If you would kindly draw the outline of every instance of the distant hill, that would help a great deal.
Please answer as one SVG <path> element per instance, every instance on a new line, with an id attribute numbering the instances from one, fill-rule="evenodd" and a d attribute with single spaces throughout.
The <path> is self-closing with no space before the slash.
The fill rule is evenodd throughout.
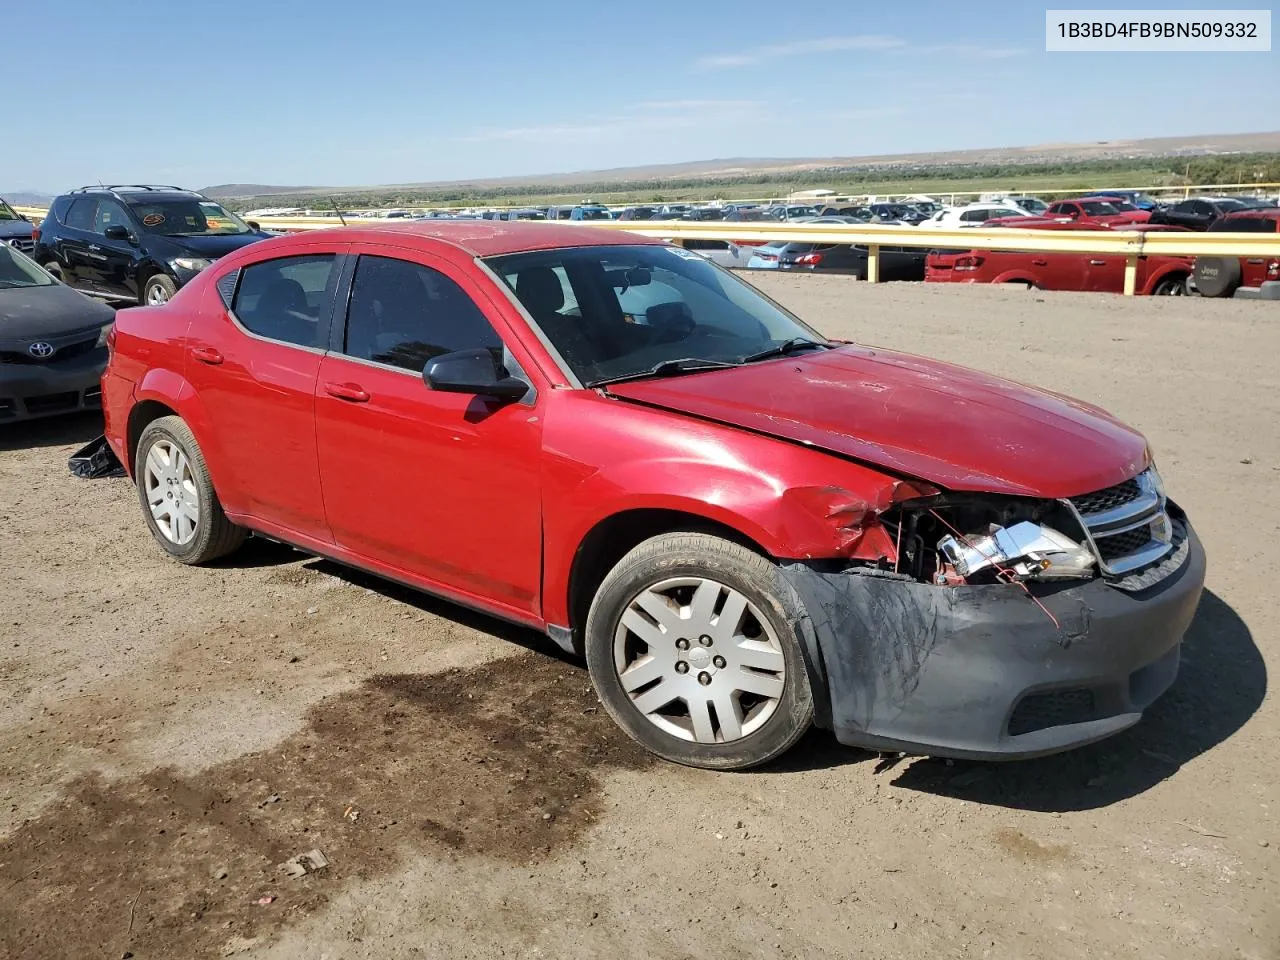
<path id="1" fill-rule="evenodd" d="M 27 191 L 8 191 L 0 190 L 0 197 L 15 206 L 28 206 L 45 207 L 53 200 L 53 195 Z"/>
<path id="2" fill-rule="evenodd" d="M 1096 160 L 1280 152 L 1280 131 L 1258 133 L 1171 137 L 987 148 L 924 153 L 805 158 L 729 158 L 571 172 L 477 179 L 356 186 L 272 186 L 256 184 L 225 184 L 206 188 L 201 192 L 220 199 L 302 196 L 373 191 L 410 191 L 449 188 L 482 190 L 518 186 L 566 186 L 612 182 L 703 179 L 716 180 L 765 175 L 776 176 L 826 170 L 925 168 L 980 164 L 1004 164 L 1025 165 Z"/>
<path id="3" fill-rule="evenodd" d="M 217 185 L 204 188 L 198 192 L 215 199 L 246 197 L 265 195 L 283 195 L 310 192 L 321 188 L 302 186 L 278 186 L 258 184 L 248 184 L 234 183 Z"/>

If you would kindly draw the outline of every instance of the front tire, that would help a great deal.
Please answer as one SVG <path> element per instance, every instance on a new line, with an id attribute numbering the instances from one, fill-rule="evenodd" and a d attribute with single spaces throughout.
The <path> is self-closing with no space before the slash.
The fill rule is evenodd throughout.
<path id="1" fill-rule="evenodd" d="M 148 278 L 144 285 L 140 301 L 143 306 L 156 306 L 166 304 L 177 292 L 177 286 L 173 279 L 162 273 Z"/>
<path id="2" fill-rule="evenodd" d="M 170 556 L 184 564 L 204 564 L 233 552 L 243 543 L 248 531 L 231 522 L 225 515 L 212 484 L 203 455 L 191 431 L 180 417 L 169 416 L 156 419 L 144 429 L 138 443 L 135 460 L 135 480 L 142 511 L 153 537 Z"/>
<path id="3" fill-rule="evenodd" d="M 709 769 L 738 770 L 766 763 L 788 750 L 808 729 L 813 719 L 813 698 L 803 654 L 793 626 L 804 615 L 800 599 L 769 560 L 736 543 L 706 534 L 674 533 L 651 538 L 630 551 L 604 579 L 593 601 L 586 625 L 585 650 L 589 673 L 604 708 L 631 737 L 655 754 L 673 762 Z"/>

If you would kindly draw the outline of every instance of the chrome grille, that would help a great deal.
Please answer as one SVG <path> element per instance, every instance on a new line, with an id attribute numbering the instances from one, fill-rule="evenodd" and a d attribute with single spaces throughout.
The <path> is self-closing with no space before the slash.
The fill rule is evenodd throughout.
<path id="1" fill-rule="evenodd" d="M 1152 538 L 1149 526 L 1145 525 L 1135 529 L 1109 536 L 1096 538 L 1098 551 L 1104 560 L 1109 561 L 1118 560 L 1131 555 L 1149 543 Z"/>
<path id="2" fill-rule="evenodd" d="M 1071 498 L 1067 501 L 1086 532 L 1088 544 L 1095 555 L 1103 573 L 1113 577 L 1121 577 L 1159 562 L 1174 549 L 1172 526 L 1157 476 L 1152 468 L 1135 477 L 1108 488 Z"/>
<path id="3" fill-rule="evenodd" d="M 35 244 L 34 240 L 30 238 L 14 238 L 7 241 L 9 245 L 17 249 L 21 252 L 28 255 L 33 252 Z"/>
<path id="4" fill-rule="evenodd" d="M 1072 498 L 1072 502 L 1080 513 L 1085 516 L 1104 512 L 1129 503 L 1141 496 L 1141 489 L 1137 478 L 1132 478 L 1120 484 L 1092 493 Z"/>

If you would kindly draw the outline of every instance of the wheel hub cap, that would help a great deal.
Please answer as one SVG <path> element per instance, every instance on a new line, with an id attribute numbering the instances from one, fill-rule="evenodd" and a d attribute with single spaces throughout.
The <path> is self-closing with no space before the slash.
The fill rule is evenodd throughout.
<path id="1" fill-rule="evenodd" d="M 737 741 L 759 730 L 775 712 L 785 686 L 785 659 L 778 639 L 765 616 L 740 592 L 711 578 L 683 577 L 659 581 L 637 594 L 627 606 L 614 632 L 614 661 L 618 676 L 633 705 L 654 725 L 679 739 L 710 744 Z"/>

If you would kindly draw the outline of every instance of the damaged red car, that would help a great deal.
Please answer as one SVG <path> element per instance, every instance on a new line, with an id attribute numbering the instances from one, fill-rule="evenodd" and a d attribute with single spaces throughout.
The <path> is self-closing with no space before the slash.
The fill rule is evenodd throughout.
<path id="1" fill-rule="evenodd" d="M 1131 726 L 1176 677 L 1181 639 L 1196 609 L 1205 573 L 1204 553 L 1183 511 L 1167 496 L 1144 437 L 1091 404 L 924 358 L 829 340 L 733 275 L 678 247 L 618 232 L 542 223 L 436 222 L 330 230 L 264 241 L 220 259 L 164 305 L 118 312 L 103 387 L 108 441 L 135 481 L 142 514 L 156 542 L 176 560 L 199 565 L 227 555 L 256 533 L 543 631 L 567 651 L 583 656 L 602 704 L 624 730 L 658 756 L 719 770 L 748 767 L 778 757 L 815 722 L 846 744 L 940 756 L 1002 759 L 1043 755 L 1098 740 Z"/>

